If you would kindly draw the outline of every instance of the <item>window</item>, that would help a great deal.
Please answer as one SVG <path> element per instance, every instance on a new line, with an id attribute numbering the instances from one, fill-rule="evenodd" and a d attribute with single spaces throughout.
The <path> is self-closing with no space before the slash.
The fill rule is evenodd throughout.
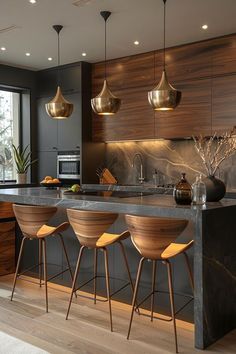
<path id="1" fill-rule="evenodd" d="M 19 93 L 0 90 L 0 182 L 11 181 L 16 180 L 16 170 L 14 165 L 14 161 L 12 153 L 12 144 L 19 146 L 19 113 L 20 95 Z"/>

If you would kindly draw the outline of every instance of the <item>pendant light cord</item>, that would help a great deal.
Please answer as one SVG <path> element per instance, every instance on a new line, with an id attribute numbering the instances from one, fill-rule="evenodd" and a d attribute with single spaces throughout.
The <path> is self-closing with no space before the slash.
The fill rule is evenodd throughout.
<path id="1" fill-rule="evenodd" d="M 165 59 L 166 61 L 166 55 L 165 57 L 166 48 L 165 50 L 166 46 L 166 1 L 168 0 L 163 0 L 164 6 L 164 36 L 163 40 L 164 44 L 163 55 L 163 70 L 165 71 L 166 64 Z"/>
<path id="2" fill-rule="evenodd" d="M 58 67 L 57 78 L 57 83 L 59 87 L 60 79 L 60 72 L 59 68 L 60 64 L 60 35 L 58 32 L 58 54 L 57 52 L 58 56 L 57 60 L 58 64 L 57 62 Z"/>
<path id="3" fill-rule="evenodd" d="M 105 51 L 104 55 L 105 59 L 104 66 L 104 80 L 106 80 L 107 76 L 107 20 L 105 20 L 105 42 L 104 53 Z"/>

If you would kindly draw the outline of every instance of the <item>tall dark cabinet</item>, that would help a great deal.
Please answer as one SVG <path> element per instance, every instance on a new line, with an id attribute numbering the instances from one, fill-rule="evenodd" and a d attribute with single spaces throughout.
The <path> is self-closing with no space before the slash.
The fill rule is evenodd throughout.
<path id="1" fill-rule="evenodd" d="M 38 181 L 42 180 L 45 175 L 51 175 L 56 176 L 56 162 L 58 151 L 78 151 L 81 156 L 81 178 L 80 183 L 89 183 L 98 182 L 95 171 L 99 164 L 103 163 L 104 155 L 104 144 L 92 143 L 92 132 L 91 109 L 90 101 L 91 95 L 91 64 L 84 62 L 79 62 L 66 65 L 60 67 L 59 74 L 57 68 L 53 68 L 40 71 L 37 74 L 38 93 L 37 98 L 38 134 Z M 58 82 L 58 78 L 64 97 L 74 105 L 74 110 L 71 116 L 65 120 L 54 120 L 47 115 L 45 108 L 45 104 L 49 102 L 55 95 Z"/>

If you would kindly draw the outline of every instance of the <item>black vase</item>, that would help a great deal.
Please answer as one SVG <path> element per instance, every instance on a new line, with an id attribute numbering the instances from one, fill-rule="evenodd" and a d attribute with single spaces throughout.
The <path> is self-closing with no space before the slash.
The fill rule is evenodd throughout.
<path id="1" fill-rule="evenodd" d="M 226 192 L 226 187 L 223 181 L 222 181 L 214 176 L 207 176 L 204 180 L 204 182 L 206 186 L 206 201 L 209 202 L 216 202 L 222 199 L 224 196 Z"/>
<path id="2" fill-rule="evenodd" d="M 192 201 L 192 190 L 191 186 L 188 182 L 185 177 L 186 173 L 182 173 L 182 176 L 180 181 L 176 184 L 174 188 L 173 195 L 177 204 L 184 205 L 190 205 Z"/>

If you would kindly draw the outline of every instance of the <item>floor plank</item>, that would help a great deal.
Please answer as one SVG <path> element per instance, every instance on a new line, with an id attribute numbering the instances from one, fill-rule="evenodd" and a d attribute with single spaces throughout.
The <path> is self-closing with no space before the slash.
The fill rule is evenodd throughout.
<path id="1" fill-rule="evenodd" d="M 130 312 L 130 306 L 112 301 L 114 332 L 110 333 L 109 326 L 108 306 L 106 302 L 100 302 L 96 305 L 91 301 L 82 297 L 73 300 L 69 321 L 64 320 L 68 304 L 69 294 L 69 289 L 51 284 L 49 288 L 49 313 L 45 314 L 44 287 L 40 287 L 28 278 L 18 281 L 13 302 L 10 301 L 10 297 L 12 281 L 12 276 L 5 276 L 0 278 L 0 330 L 45 350 L 53 354 L 77 353 L 86 354 L 157 354 L 174 353 L 174 340 L 172 323 L 155 320 L 152 324 L 147 317 L 135 315 L 130 340 L 126 340 L 127 330 Z M 193 325 L 179 320 L 177 322 L 179 349 L 180 353 L 192 354 L 201 352 L 193 348 Z M 236 343 L 236 331 L 233 331 L 204 352 L 231 354 L 235 353 Z"/>

